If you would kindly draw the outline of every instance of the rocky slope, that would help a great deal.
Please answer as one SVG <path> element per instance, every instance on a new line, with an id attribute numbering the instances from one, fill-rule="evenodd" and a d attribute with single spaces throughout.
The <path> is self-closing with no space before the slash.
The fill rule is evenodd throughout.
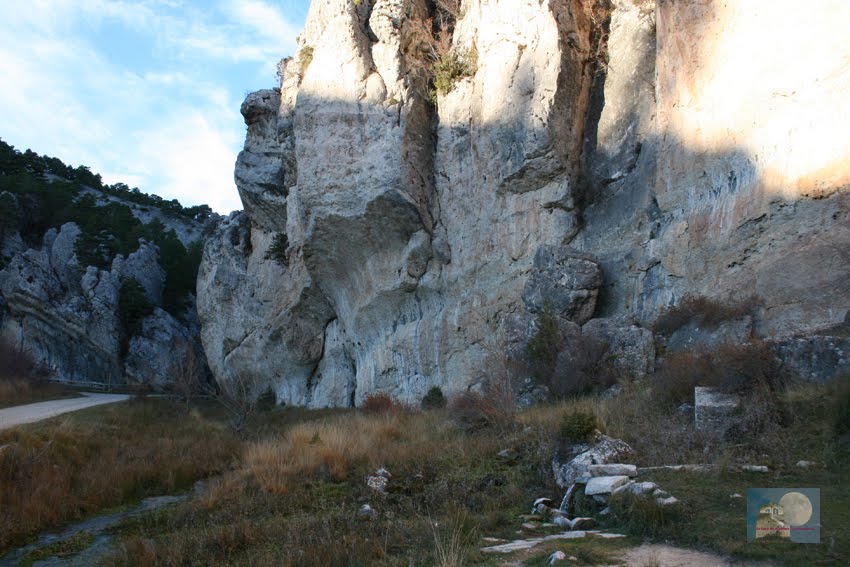
<path id="1" fill-rule="evenodd" d="M 169 257 L 190 261 L 179 239 L 198 239 L 216 223 L 216 219 L 192 220 L 123 200 L 90 187 L 76 187 L 69 183 L 43 179 L 36 171 L 16 172 L 16 162 L 28 158 L 12 151 L 0 172 L 11 191 L 0 191 L 5 207 L 0 236 L 0 339 L 28 351 L 55 372 L 56 378 L 72 382 L 97 382 L 107 384 L 143 384 L 160 387 L 173 380 L 172 365 L 190 349 L 203 357 L 198 338 L 199 329 L 193 297 L 178 297 L 183 291 L 174 287 L 183 270 L 191 271 L 190 278 L 194 278 L 193 266 L 168 266 L 160 248 L 153 241 L 134 239 L 127 254 L 108 255 L 106 265 L 88 265 L 78 257 L 87 232 L 74 222 L 67 222 L 34 240 L 32 225 L 54 215 L 50 200 L 78 204 L 85 198 L 96 197 L 91 214 L 109 216 L 123 210 L 132 222 L 132 212 L 140 216 L 135 229 L 143 230 L 143 223 L 158 219 L 159 223 L 147 224 L 148 232 L 165 235 L 163 241 L 183 252 Z M 57 215 L 83 215 L 87 208 L 68 206 Z M 124 236 L 99 232 L 99 242 L 116 242 Z M 169 289 L 167 278 L 174 278 Z M 35 166 L 42 163 L 36 155 Z"/>
<path id="2" fill-rule="evenodd" d="M 433 5 L 423 0 L 313 0 L 297 57 L 282 61 L 280 88 L 249 94 L 242 108 L 249 132 L 234 174 L 246 211 L 229 218 L 207 244 L 197 284 L 202 335 L 211 368 L 219 380 L 242 379 L 273 386 L 281 402 L 317 406 L 355 404 L 376 390 L 415 402 L 434 384 L 452 392 L 488 379 L 505 353 L 522 351 L 545 304 L 577 332 L 602 333 L 637 373 L 651 370 L 653 341 L 634 321 L 648 326 L 663 308 L 692 293 L 729 301 L 756 294 L 760 306 L 751 332 L 766 339 L 829 331 L 841 325 L 850 306 L 848 160 L 850 146 L 837 127 L 850 113 L 850 52 L 835 24 L 850 15 L 844 3 L 823 1 L 813 8 L 781 0 L 764 9 L 746 4 L 568 0 L 522 1 L 464 0 L 452 31 L 452 50 L 475 66 L 431 106 L 428 95 Z"/>

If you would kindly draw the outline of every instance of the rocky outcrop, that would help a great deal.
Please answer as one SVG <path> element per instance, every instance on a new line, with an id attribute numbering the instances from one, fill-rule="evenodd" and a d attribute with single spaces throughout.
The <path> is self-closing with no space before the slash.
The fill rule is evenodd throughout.
<path id="1" fill-rule="evenodd" d="M 216 377 L 227 380 L 249 372 L 273 383 L 281 402 L 318 406 L 351 404 L 378 390 L 406 400 L 418 400 L 433 384 L 453 392 L 483 378 L 475 372 L 492 352 L 498 351 L 506 316 L 526 309 L 521 298 L 537 248 L 544 244 L 559 245 L 577 225 L 572 196 L 582 134 L 580 99 L 589 93 L 589 75 L 583 64 L 590 28 L 579 2 L 553 1 L 523 8 L 523 25 L 511 9 L 493 10 L 489 2 L 472 2 L 455 28 L 455 49 L 478 52 L 479 69 L 439 102 L 437 114 L 426 97 L 423 22 L 429 15 L 426 3 L 412 0 L 355 4 L 341 0 L 313 2 L 298 56 L 283 63 L 281 92 L 265 91 L 249 96 L 242 110 L 250 130 L 235 175 L 247 211 L 236 238 L 235 217 L 208 243 L 199 279 L 199 306 L 205 347 Z M 579 320 L 590 317 L 598 274 L 588 261 L 588 275 L 573 292 Z M 265 258 L 273 239 L 280 234 L 287 235 L 287 265 Z M 507 89 L 508 113 L 489 95 Z M 569 125 L 560 120 L 567 108 L 575 115 Z"/>
<path id="2" fill-rule="evenodd" d="M 0 273 L 0 334 L 11 343 L 30 351 L 36 359 L 51 368 L 59 379 L 72 382 L 97 382 L 108 384 L 141 383 L 161 387 L 171 380 L 170 370 L 178 344 L 197 344 L 198 331 L 189 320 L 181 321 L 157 307 L 153 314 L 140 322 L 141 332 L 128 338 L 120 320 L 120 289 L 123 281 L 133 278 L 141 284 L 150 302 L 155 305 L 161 304 L 164 278 L 156 245 L 141 240 L 139 248 L 126 258 L 116 255 L 109 271 L 79 264 L 74 247 L 82 231 L 75 223 L 66 223 L 58 230 L 48 229 L 39 248 L 29 248 L 21 244 Z"/>
<path id="3" fill-rule="evenodd" d="M 78 264 L 73 245 L 81 231 L 75 224 L 67 223 L 58 232 L 52 228 L 45 236 L 41 249 L 30 249 L 15 255 L 0 274 L 0 291 L 5 299 L 7 315 L 4 319 L 2 331 L 6 338 L 30 350 L 37 359 L 58 370 L 62 377 L 71 380 L 120 381 L 122 375 L 118 357 L 120 329 L 117 313 L 120 282 L 112 273 L 92 267 L 85 270 Z"/>
<path id="4" fill-rule="evenodd" d="M 814 19 L 811 9 L 784 0 L 763 11 L 747 4 L 566 0 L 528 2 L 465 1 L 453 28 L 452 49 L 471 65 L 432 106 L 427 99 L 432 5 L 421 0 L 314 0 L 295 57 L 282 61 L 280 89 L 252 93 L 241 107 L 249 131 L 234 174 L 246 211 L 225 221 L 206 247 L 198 288 L 205 349 L 218 380 L 246 378 L 272 386 L 281 402 L 317 406 L 355 404 L 377 390 L 414 403 L 434 384 L 451 394 L 488 378 L 488 361 L 521 348 L 534 329 L 534 317 L 549 302 L 557 315 L 605 341 L 619 362 L 639 376 L 652 371 L 652 337 L 632 321 L 647 327 L 663 309 L 688 294 L 730 300 L 757 294 L 762 305 L 745 330 L 757 338 L 782 338 L 832 327 L 843 321 L 850 299 L 846 273 L 850 270 L 847 143 L 835 125 L 850 114 L 850 79 L 836 18 Z M 835 5 L 836 15 L 849 15 L 847 6 Z M 592 323 L 592 318 L 630 323 Z"/>

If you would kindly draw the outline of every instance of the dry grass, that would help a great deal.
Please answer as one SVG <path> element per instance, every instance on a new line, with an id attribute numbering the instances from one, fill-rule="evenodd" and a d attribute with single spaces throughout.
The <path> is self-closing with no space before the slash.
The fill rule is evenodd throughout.
<path id="1" fill-rule="evenodd" d="M 48 382 L 51 372 L 45 367 L 37 363 L 31 353 L 14 345 L 5 339 L 0 339 L 0 408 L 71 396 L 75 393 L 66 387 Z"/>
<path id="2" fill-rule="evenodd" d="M 196 414 L 187 417 L 185 409 L 162 400 L 141 400 L 80 413 L 35 425 L 0 432 L 0 552 L 48 528 L 81 518 L 105 507 L 123 504 L 146 496 L 162 494 L 189 487 L 196 479 L 224 470 L 234 457 L 236 443 L 227 429 Z"/>
<path id="3" fill-rule="evenodd" d="M 364 471 L 373 470 L 389 463 L 411 461 L 416 454 L 430 454 L 451 449 L 452 441 L 450 428 L 445 421 L 435 416 L 413 415 L 395 412 L 378 415 L 353 415 L 316 423 L 305 423 L 294 425 L 279 439 L 263 441 L 250 445 L 246 451 L 240 471 L 244 478 L 256 482 L 260 488 L 271 493 L 284 494 L 292 483 L 311 477 L 336 482 L 348 480 L 356 470 Z"/>

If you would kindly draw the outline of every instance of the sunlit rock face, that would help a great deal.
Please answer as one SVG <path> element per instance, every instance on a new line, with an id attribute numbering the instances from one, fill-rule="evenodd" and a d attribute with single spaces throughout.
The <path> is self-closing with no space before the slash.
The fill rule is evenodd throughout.
<path id="1" fill-rule="evenodd" d="M 619 0 L 611 21 L 608 76 L 595 87 L 594 100 L 605 99 L 597 117 L 588 115 L 598 126 L 585 149 L 591 183 L 585 229 L 572 244 L 602 257 L 608 287 L 602 297 L 602 313 L 634 312 L 644 322 L 652 320 L 660 308 L 690 293 L 723 299 L 755 296 L 763 303 L 755 322 L 757 335 L 769 338 L 828 328 L 841 321 L 850 306 L 850 253 L 850 158 L 850 139 L 843 130 L 850 114 L 850 48 L 839 23 L 850 17 L 850 4 L 838 1 L 821 1 L 804 5 L 792 2 L 659 2 L 655 11 L 641 10 L 641 3 Z"/>
<path id="2" fill-rule="evenodd" d="M 580 308 L 562 309 L 562 316 L 582 325 L 590 317 L 632 316 L 646 325 L 665 307 L 688 293 L 725 299 L 758 294 L 764 303 L 754 322 L 756 335 L 778 337 L 842 322 L 850 303 L 847 280 L 850 227 L 846 179 L 850 137 L 840 135 L 850 103 L 850 50 L 839 27 L 850 14 L 843 2 L 823 2 L 814 7 L 782 1 L 771 4 L 613 0 L 610 21 L 588 0 L 466 0 L 454 30 L 453 46 L 477 59 L 477 69 L 432 106 L 425 78 L 430 3 L 423 0 L 314 0 L 296 56 L 281 63 L 281 89 L 252 93 L 241 107 L 249 131 L 234 174 L 246 211 L 230 218 L 207 244 L 198 283 L 198 306 L 209 363 L 219 380 L 246 378 L 273 389 L 281 402 L 313 406 L 354 405 L 378 390 L 414 402 L 435 384 L 450 393 L 470 386 L 487 375 L 487 360 L 529 334 L 544 297 L 533 290 L 561 289 L 565 298 L 582 297 Z M 561 261 L 535 265 L 535 257 L 552 250 L 570 251 Z"/>

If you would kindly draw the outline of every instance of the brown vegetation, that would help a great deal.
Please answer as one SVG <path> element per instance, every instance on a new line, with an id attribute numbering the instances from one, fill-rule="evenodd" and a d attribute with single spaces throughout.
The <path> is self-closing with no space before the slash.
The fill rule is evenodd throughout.
<path id="1" fill-rule="evenodd" d="M 27 351 L 16 346 L 6 339 L 0 339 L 0 408 L 65 397 L 73 395 L 72 391 L 65 387 L 48 381 L 52 374 L 48 368 L 36 362 L 33 356 Z"/>
<path id="2" fill-rule="evenodd" d="M 147 496 L 188 488 L 195 480 L 223 470 L 233 458 L 236 444 L 228 430 L 196 413 L 190 416 L 171 403 L 159 400 L 144 400 L 89 411 L 31 426 L 0 431 L 0 551 L 19 543 L 46 528 L 77 519 L 98 510 Z"/>
<path id="3" fill-rule="evenodd" d="M 669 336 L 682 327 L 689 324 L 700 326 L 716 327 L 721 323 L 754 314 L 757 304 L 756 298 L 749 298 L 735 302 L 724 302 L 702 296 L 684 296 L 677 305 L 668 308 L 656 319 L 653 329 L 655 333 Z"/>

